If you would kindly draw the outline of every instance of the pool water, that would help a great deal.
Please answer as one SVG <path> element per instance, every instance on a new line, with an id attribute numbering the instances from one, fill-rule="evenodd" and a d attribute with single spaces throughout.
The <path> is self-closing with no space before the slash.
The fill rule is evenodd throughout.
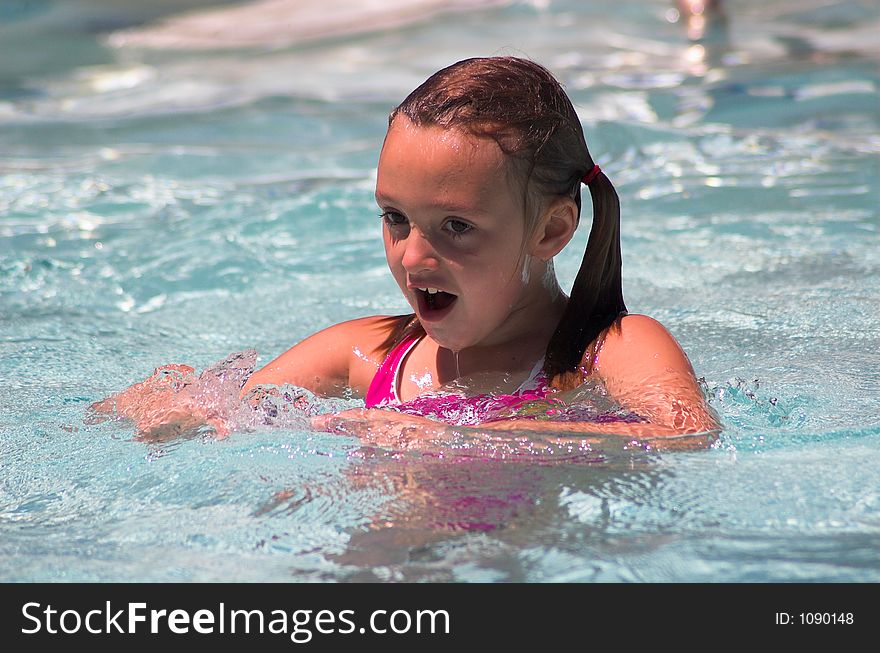
<path id="1" fill-rule="evenodd" d="M 151 47 L 175 31 L 173 4 L 203 11 L 208 2 L 156 3 L 46 0 L 0 6 L 0 581 L 46 581 L 880 581 L 880 290 L 878 6 L 870 0 L 727 1 L 726 18 L 689 28 L 662 0 L 498 2 L 419 20 L 390 11 L 369 30 L 329 24 L 324 38 L 280 37 L 269 46 L 179 42 L 176 49 Z M 439 456 L 366 447 L 350 437 L 310 431 L 303 419 L 251 426 L 219 441 L 206 435 L 145 443 L 128 422 L 89 420 L 88 405 L 174 361 L 201 368 L 253 347 L 262 365 L 305 336 L 334 322 L 407 308 L 385 265 L 373 192 L 376 161 L 390 108 L 433 71 L 463 57 L 497 54 L 527 55 L 553 69 L 579 108 L 591 150 L 621 194 L 625 294 L 630 310 L 659 318 L 683 344 L 725 428 L 717 443 L 704 451 L 666 452 L 608 444 L 585 456 Z M 585 228 L 557 260 L 561 281 L 570 286 L 587 236 Z M 345 399 L 323 403 L 323 409 L 360 405 Z"/>

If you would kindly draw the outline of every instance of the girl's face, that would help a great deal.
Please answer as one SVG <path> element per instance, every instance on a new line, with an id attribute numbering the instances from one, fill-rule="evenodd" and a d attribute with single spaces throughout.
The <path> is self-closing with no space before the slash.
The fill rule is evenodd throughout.
<path id="1" fill-rule="evenodd" d="M 529 258 L 524 255 L 525 221 L 522 192 L 511 179 L 503 152 L 492 139 L 475 137 L 461 130 L 416 126 L 404 116 L 397 116 L 388 132 L 379 161 L 376 198 L 382 213 L 386 258 L 394 277 L 430 337 L 442 346 L 457 352 L 468 347 L 505 344 L 534 327 L 541 288 L 541 280 L 523 269 Z"/>

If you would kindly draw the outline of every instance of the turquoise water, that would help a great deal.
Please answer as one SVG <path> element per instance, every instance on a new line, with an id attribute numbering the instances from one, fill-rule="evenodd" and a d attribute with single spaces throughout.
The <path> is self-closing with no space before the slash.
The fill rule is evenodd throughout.
<path id="1" fill-rule="evenodd" d="M 150 49 L 157 19 L 179 3 L 44 2 L 0 2 L 0 579 L 7 581 L 844 581 L 880 581 L 880 271 L 878 67 L 880 22 L 876 2 L 727 2 L 727 21 L 712 20 L 702 36 L 688 30 L 663 1 L 509 3 L 378 28 L 258 48 Z M 348 437 L 311 432 L 296 420 L 213 438 L 142 442 L 126 422 L 88 423 L 88 404 L 147 376 L 157 365 L 179 361 L 202 369 L 236 351 L 255 348 L 263 364 L 314 330 L 348 318 L 407 310 L 385 266 L 371 189 L 388 110 L 431 72 L 460 58 L 498 53 L 527 55 L 549 66 L 566 85 L 582 116 L 592 150 L 621 195 L 625 293 L 630 310 L 659 318 L 684 345 L 726 428 L 717 444 L 704 452 L 660 453 L 609 446 L 589 459 L 450 460 L 363 447 Z M 562 281 L 570 284 L 586 239 L 586 229 L 557 263 Z"/>

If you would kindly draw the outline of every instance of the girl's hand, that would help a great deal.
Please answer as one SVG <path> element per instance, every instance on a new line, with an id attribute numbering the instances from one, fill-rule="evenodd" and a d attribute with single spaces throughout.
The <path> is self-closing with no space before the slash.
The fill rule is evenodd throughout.
<path id="1" fill-rule="evenodd" d="M 118 393 L 91 405 L 91 410 L 96 413 L 103 413 L 134 420 L 139 437 L 156 440 L 179 436 L 194 431 L 204 425 L 211 426 L 220 438 L 229 434 L 230 429 L 223 417 L 195 400 L 190 388 L 197 381 L 194 368 L 186 365 L 169 364 L 156 368 L 150 377 Z"/>
<path id="2" fill-rule="evenodd" d="M 311 426 L 315 429 L 357 437 L 367 444 L 400 450 L 417 449 L 446 436 L 448 431 L 448 425 L 426 418 L 383 409 L 350 409 L 336 413 L 330 413 L 316 416 L 311 419 Z"/>
<path id="3" fill-rule="evenodd" d="M 102 400 L 91 405 L 92 410 L 99 413 L 114 413 L 119 416 L 136 419 L 138 414 L 154 404 L 160 404 L 169 396 L 180 390 L 194 374 L 194 368 L 186 365 L 169 364 L 156 368 L 150 377 Z"/>
<path id="4" fill-rule="evenodd" d="M 470 427 L 453 426 L 426 418 L 385 409 L 353 409 L 335 413 L 312 417 L 311 426 L 316 429 L 358 437 L 365 444 L 398 450 L 414 450 L 464 456 L 527 460 L 538 462 L 545 460 L 560 460 L 560 453 L 569 458 L 572 452 L 579 454 L 590 450 L 591 446 L 601 441 L 594 436 L 590 437 L 585 433 L 569 433 L 568 424 L 527 420 L 504 420 Z"/>

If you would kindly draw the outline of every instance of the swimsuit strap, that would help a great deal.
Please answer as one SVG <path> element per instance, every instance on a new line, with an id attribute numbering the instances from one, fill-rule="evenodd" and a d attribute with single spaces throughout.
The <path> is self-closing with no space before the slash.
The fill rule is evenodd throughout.
<path id="1" fill-rule="evenodd" d="M 392 348 L 373 378 L 365 397 L 365 406 L 369 408 L 397 404 L 401 403 L 397 391 L 402 362 L 409 353 L 420 340 L 420 336 L 412 336 L 403 340 Z"/>
<path id="2" fill-rule="evenodd" d="M 548 379 L 543 372 L 543 368 L 545 360 L 542 358 L 535 365 L 529 375 L 517 389 L 512 393 L 515 395 L 528 392 L 544 391 L 548 383 Z"/>

